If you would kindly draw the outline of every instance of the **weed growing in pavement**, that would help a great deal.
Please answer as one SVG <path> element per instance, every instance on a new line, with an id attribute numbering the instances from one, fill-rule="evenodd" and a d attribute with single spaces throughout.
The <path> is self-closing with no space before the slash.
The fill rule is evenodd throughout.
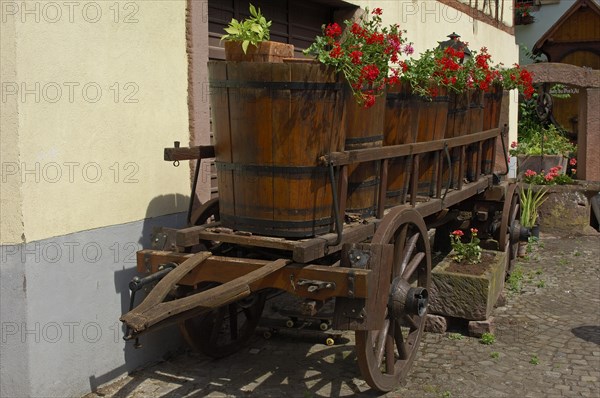
<path id="1" fill-rule="evenodd" d="M 544 280 L 540 280 L 540 282 L 539 280 L 536 286 L 539 288 L 543 288 L 547 285 L 546 284 Z"/>
<path id="2" fill-rule="evenodd" d="M 559 260 L 559 264 L 563 266 L 567 265 L 568 264 L 568 260 L 564 258 L 562 258 Z"/>
<path id="3" fill-rule="evenodd" d="M 534 365 L 538 365 L 539 364 L 539 360 L 538 356 L 534 354 L 534 355 L 531 356 L 529 363 Z"/>
<path id="4" fill-rule="evenodd" d="M 541 275 L 543 272 L 541 268 L 540 268 L 536 270 L 535 273 L 537 275 Z"/>
<path id="5" fill-rule="evenodd" d="M 448 338 L 452 340 L 461 340 L 463 339 L 463 335 L 459 333 L 449 333 Z"/>
<path id="6" fill-rule="evenodd" d="M 512 271 L 509 276 L 507 280 L 508 289 L 514 293 L 520 293 L 522 289 L 522 281 L 524 277 L 522 269 L 518 264 Z"/>
<path id="7" fill-rule="evenodd" d="M 498 359 L 500 355 L 499 352 L 498 352 L 495 351 L 490 353 L 490 357 L 494 359 Z"/>
<path id="8" fill-rule="evenodd" d="M 576 250 L 574 250 L 573 255 L 577 257 L 582 255 L 582 253 L 580 251 Z"/>
<path id="9" fill-rule="evenodd" d="M 452 395 L 450 391 L 446 390 L 447 391 L 444 391 L 441 395 L 442 398 L 451 398 Z"/>
<path id="10" fill-rule="evenodd" d="M 488 345 L 492 345 L 496 341 L 496 337 L 491 333 L 486 332 L 484 333 L 483 333 L 480 339 L 480 342 L 483 344 Z"/>

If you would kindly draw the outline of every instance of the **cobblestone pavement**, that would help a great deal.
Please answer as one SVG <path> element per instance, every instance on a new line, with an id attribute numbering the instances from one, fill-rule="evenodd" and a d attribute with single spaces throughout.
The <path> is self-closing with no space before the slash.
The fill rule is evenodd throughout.
<path id="1" fill-rule="evenodd" d="M 283 331 L 267 340 L 258 333 L 250 347 L 230 357 L 216 361 L 197 354 L 186 353 L 117 381 L 85 397 L 250 397 L 400 397 L 425 398 L 434 397 L 600 397 L 600 236 L 565 238 L 542 235 L 542 246 L 527 259 L 518 263 L 523 275 L 520 293 L 507 292 L 507 305 L 495 309 L 496 341 L 493 345 L 482 345 L 478 339 L 455 333 L 437 334 L 427 333 L 405 386 L 385 395 L 372 391 L 360 377 L 353 348 L 353 334 L 349 332 L 342 335 L 347 344 L 324 345 L 322 336 L 300 334 L 299 332 Z"/>

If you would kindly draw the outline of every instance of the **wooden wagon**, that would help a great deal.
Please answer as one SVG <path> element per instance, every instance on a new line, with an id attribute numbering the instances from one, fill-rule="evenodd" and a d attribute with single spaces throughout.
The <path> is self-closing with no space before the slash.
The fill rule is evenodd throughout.
<path id="1" fill-rule="evenodd" d="M 414 97 L 406 87 L 391 91 L 371 110 L 365 112 L 352 105 L 338 76 L 319 64 L 296 62 L 273 64 L 215 62 L 209 63 L 215 146 L 165 148 L 165 161 L 216 158 L 220 196 L 188 212 L 189 227 L 181 229 L 163 228 L 153 236 L 153 248 L 137 252 L 137 271 L 148 276 L 132 280 L 131 291 L 158 281 L 141 304 L 131 310 L 121 318 L 128 330 L 127 340 L 153 329 L 176 322 L 192 347 L 216 358 L 238 351 L 253 336 L 270 291 L 284 291 L 304 299 L 297 311 L 311 315 L 328 300 L 335 300 L 332 328 L 356 331 L 356 351 L 362 375 L 373 389 L 389 391 L 405 378 L 416 355 L 425 324 L 431 275 L 430 229 L 436 228 L 436 245 L 447 245 L 450 228 L 478 227 L 482 240 L 508 254 L 507 271 L 515 257 L 519 230 L 519 207 L 515 187 L 492 173 L 497 139 L 501 134 L 498 122 L 502 92 L 490 95 L 475 91 L 461 95 L 441 95 L 431 102 Z"/>

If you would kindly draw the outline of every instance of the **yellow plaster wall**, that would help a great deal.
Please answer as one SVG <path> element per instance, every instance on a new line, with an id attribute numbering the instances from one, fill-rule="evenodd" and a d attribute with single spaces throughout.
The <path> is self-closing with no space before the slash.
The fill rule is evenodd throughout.
<path id="1" fill-rule="evenodd" d="M 149 204 L 154 198 L 178 194 L 189 195 L 189 169 L 185 161 L 179 169 L 162 160 L 164 146 L 172 146 L 173 137 L 179 137 L 184 146 L 188 140 L 187 69 L 185 30 L 185 1 L 119 1 L 79 3 L 44 2 L 14 3 L 19 6 L 29 4 L 29 14 L 22 9 L 2 17 L 15 20 L 15 78 L 18 94 L 9 94 L 7 102 L 13 104 L 9 114 L 12 118 L 18 105 L 18 122 L 19 174 L 11 177 L 7 189 L 22 184 L 22 209 L 25 239 L 29 241 L 110 225 L 118 224 L 186 210 L 186 199 L 155 201 L 149 209 Z M 17 230 L 18 216 L 5 219 L 3 198 L 3 233 L 6 220 L 10 231 Z M 19 213 L 13 207 L 6 212 L 13 215 Z M 13 240 L 15 233 L 11 232 L 4 241 Z M 2 154 L 8 153 L 3 142 Z M 72 9 L 64 5 L 75 3 Z M 7 88 L 14 92 L 15 85 Z M 60 19 L 56 7 L 61 9 Z"/>
<path id="2" fill-rule="evenodd" d="M 23 225 L 21 206 L 21 183 L 19 178 L 11 178 L 12 174 L 17 172 L 19 161 L 18 130 L 18 103 L 14 101 L 6 101 L 0 96 L 0 217 L 0 243 L 22 243 Z M 0 82 L 16 81 L 15 56 L 16 52 L 15 43 L 15 25 L 14 21 L 5 20 L 0 25 Z"/>

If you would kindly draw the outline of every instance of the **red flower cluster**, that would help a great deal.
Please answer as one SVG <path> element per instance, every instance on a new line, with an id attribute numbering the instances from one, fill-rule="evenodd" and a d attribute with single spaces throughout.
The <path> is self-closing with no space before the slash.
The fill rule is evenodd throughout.
<path id="1" fill-rule="evenodd" d="M 465 57 L 467 43 L 462 42 L 456 38 L 456 42 L 449 46 L 424 52 L 419 59 L 413 59 L 406 61 L 406 65 L 400 64 L 412 87 L 413 91 L 424 96 L 431 96 L 435 94 L 430 88 L 433 83 L 439 86 L 446 87 L 453 92 L 460 93 L 468 89 L 477 89 L 487 92 L 491 91 L 500 86 L 505 89 L 517 89 L 528 98 L 534 93 L 532 78 L 530 73 L 518 67 L 507 69 L 497 66 L 492 66 L 491 56 L 485 46 L 477 52 L 473 51 L 471 57 Z"/>
<path id="2" fill-rule="evenodd" d="M 343 52 L 339 43 L 337 42 L 336 41 L 333 45 L 333 49 L 330 52 L 330 56 L 333 58 L 340 58 L 343 54 Z"/>
<path id="3" fill-rule="evenodd" d="M 386 27 L 382 26 L 382 8 L 375 8 L 371 13 L 364 16 L 357 22 L 345 21 L 349 33 L 343 36 L 341 26 L 333 23 L 323 27 L 323 36 L 317 37 L 315 42 L 304 53 L 316 55 L 320 61 L 335 68 L 337 72 L 342 72 L 350 84 L 357 102 L 367 107 L 373 106 L 376 97 L 384 93 L 386 85 L 399 82 L 399 68 L 392 66 L 399 63 L 399 54 L 404 51 L 414 51 L 411 45 L 404 45 L 406 40 L 402 37 L 402 32 L 397 24 Z"/>
<path id="4" fill-rule="evenodd" d="M 342 34 L 342 28 L 336 23 L 329 23 L 325 29 L 325 35 L 331 38 L 336 38 Z"/>
<path id="5" fill-rule="evenodd" d="M 453 235 L 457 236 L 461 237 L 459 236 L 464 236 L 464 234 L 462 230 L 456 230 L 452 232 Z"/>
<path id="6" fill-rule="evenodd" d="M 371 65 L 366 65 L 362 68 L 361 73 L 361 79 L 365 79 L 369 82 L 374 82 L 379 76 L 380 72 L 378 68 L 375 64 L 369 64 Z"/>
<path id="7" fill-rule="evenodd" d="M 544 177 L 546 181 L 551 181 L 559 175 L 559 172 L 562 168 L 563 167 L 559 165 L 559 166 L 552 167 L 545 177 Z"/>

